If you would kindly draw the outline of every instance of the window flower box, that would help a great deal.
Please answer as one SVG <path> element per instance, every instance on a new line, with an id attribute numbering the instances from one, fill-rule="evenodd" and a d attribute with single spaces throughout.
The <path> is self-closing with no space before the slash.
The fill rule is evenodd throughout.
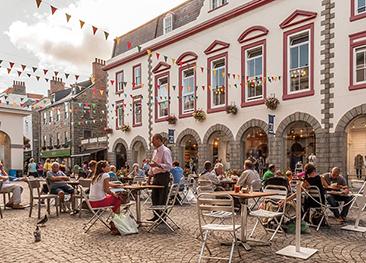
<path id="1" fill-rule="evenodd" d="M 174 115 L 169 115 L 167 119 L 167 120 L 169 124 L 174 124 L 172 125 L 176 124 L 177 120 L 177 117 Z"/>
<path id="2" fill-rule="evenodd" d="M 201 109 L 197 109 L 199 110 L 194 111 L 192 115 L 195 119 L 202 122 L 203 121 L 206 119 L 206 113 Z"/>
<path id="3" fill-rule="evenodd" d="M 131 128 L 129 125 L 122 125 L 120 129 L 120 130 L 124 132 L 128 132 L 132 129 Z"/>
<path id="4" fill-rule="evenodd" d="M 266 105 L 268 109 L 272 110 L 276 110 L 278 106 L 280 103 L 278 99 L 274 97 L 268 97 L 270 98 L 266 98 L 265 102 L 265 106 Z"/>

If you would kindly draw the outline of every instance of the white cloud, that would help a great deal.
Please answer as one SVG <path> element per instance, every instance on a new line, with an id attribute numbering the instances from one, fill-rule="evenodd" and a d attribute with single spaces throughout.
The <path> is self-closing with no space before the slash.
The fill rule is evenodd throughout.
<path id="1" fill-rule="evenodd" d="M 67 6 L 56 11 L 55 15 L 51 15 L 48 7 L 44 11 L 48 10 L 48 13 L 35 13 L 33 19 L 37 22 L 31 23 L 24 21 L 14 21 L 10 26 L 6 33 L 9 37 L 10 41 L 18 48 L 23 49 L 35 55 L 39 60 L 39 67 L 62 71 L 79 73 L 82 75 L 89 75 L 90 69 L 90 64 L 96 57 L 104 59 L 110 58 L 113 44 L 112 40 L 113 36 L 120 35 L 144 23 L 175 6 L 185 1 L 183 0 L 138 0 L 132 1 L 110 0 L 79 0 L 74 3 Z M 109 32 L 111 35 L 109 41 L 105 41 L 102 30 L 97 32 L 97 36 L 93 36 L 90 23 Z M 66 23 L 65 13 L 69 13 L 73 16 L 69 24 Z M 80 29 L 78 18 L 86 22 L 84 28 Z"/>

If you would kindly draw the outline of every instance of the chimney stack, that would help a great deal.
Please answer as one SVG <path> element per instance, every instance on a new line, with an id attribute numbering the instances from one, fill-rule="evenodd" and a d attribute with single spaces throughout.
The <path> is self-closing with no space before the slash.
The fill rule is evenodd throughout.
<path id="1" fill-rule="evenodd" d="M 65 84 L 62 80 L 62 78 L 52 77 L 52 80 L 50 82 L 50 86 L 49 95 L 51 95 L 57 92 L 65 89 Z"/>
<path id="2" fill-rule="evenodd" d="M 26 89 L 25 82 L 17 81 L 13 81 L 13 94 L 24 95 L 26 95 Z"/>
<path id="3" fill-rule="evenodd" d="M 105 82 L 107 78 L 107 74 L 102 68 L 105 66 L 106 62 L 105 60 L 100 60 L 102 59 L 95 58 L 95 60 L 92 64 L 92 71 L 94 82 L 100 81 L 98 82 L 101 83 Z"/>

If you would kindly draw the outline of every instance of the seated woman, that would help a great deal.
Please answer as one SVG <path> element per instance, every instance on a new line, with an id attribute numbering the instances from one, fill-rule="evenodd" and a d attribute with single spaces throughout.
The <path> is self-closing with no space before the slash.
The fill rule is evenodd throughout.
<path id="1" fill-rule="evenodd" d="M 113 206 L 112 210 L 115 214 L 119 214 L 120 212 L 121 199 L 119 195 L 111 191 L 111 188 L 121 188 L 122 184 L 115 184 L 110 182 L 110 178 L 109 174 L 110 170 L 110 167 L 107 161 L 99 161 L 96 166 L 96 171 L 92 179 L 89 198 L 91 206 L 94 208 L 110 206 Z"/>
<path id="2" fill-rule="evenodd" d="M 9 201 L 5 206 L 10 208 L 17 209 L 22 209 L 26 208 L 21 204 L 21 195 L 23 191 L 23 188 L 19 185 L 10 182 L 9 177 L 3 166 L 1 162 L 0 163 L 0 189 L 1 191 L 8 192 L 8 191 L 12 193 L 12 196 Z"/>

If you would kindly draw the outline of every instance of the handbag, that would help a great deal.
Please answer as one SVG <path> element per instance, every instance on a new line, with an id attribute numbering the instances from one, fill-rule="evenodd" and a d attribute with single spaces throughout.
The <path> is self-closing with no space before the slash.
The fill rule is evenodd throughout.
<path id="1" fill-rule="evenodd" d="M 134 234 L 138 233 L 138 226 L 137 224 L 130 216 L 122 214 L 115 214 L 113 217 L 112 221 L 120 233 L 121 235 L 125 235 Z"/>

